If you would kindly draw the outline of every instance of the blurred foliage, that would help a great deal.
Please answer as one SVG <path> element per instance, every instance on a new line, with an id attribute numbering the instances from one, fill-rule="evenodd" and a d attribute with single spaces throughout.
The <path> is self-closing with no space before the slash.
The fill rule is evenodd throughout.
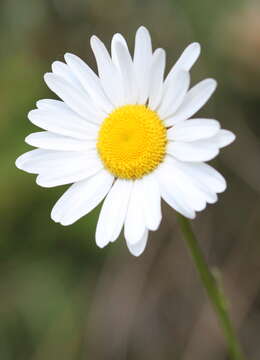
<path id="1" fill-rule="evenodd" d="M 161 229 L 152 236 L 146 252 L 140 259 L 131 258 L 121 241 L 101 251 L 95 246 L 94 235 L 99 208 L 70 227 L 63 227 L 50 221 L 50 209 L 66 188 L 43 189 L 35 185 L 34 176 L 17 171 L 14 165 L 16 157 L 30 148 L 22 141 L 26 135 L 37 130 L 25 117 L 39 98 L 54 97 L 43 83 L 42 75 L 50 69 L 51 62 L 62 57 L 67 50 L 77 54 L 95 67 L 89 44 L 89 37 L 95 33 L 108 44 L 114 32 L 123 32 L 133 49 L 134 32 L 139 25 L 144 24 L 151 30 L 155 48 L 159 46 L 167 50 L 168 68 L 172 65 L 186 45 L 193 41 L 202 42 L 203 54 L 192 74 L 194 82 L 204 77 L 211 76 L 219 80 L 219 88 L 214 98 L 203 111 L 203 115 L 220 119 L 223 127 L 233 130 L 239 138 L 230 149 L 226 149 L 214 165 L 223 172 L 229 184 L 228 192 L 220 196 L 220 201 L 198 217 L 195 226 L 209 261 L 222 269 L 228 280 L 226 286 L 233 300 L 242 299 L 233 310 L 242 341 L 252 359 L 259 358 L 260 305 L 259 296 L 260 273 L 259 216 L 260 170 L 259 124 L 260 104 L 260 7 L 258 1 L 228 0 L 211 1 L 201 0 L 164 1 L 148 0 L 107 1 L 103 0 L 0 0 L 0 101 L 1 173 L 0 299 L 0 359 L 6 360 L 107 359 L 181 359 L 220 360 L 226 358 L 223 345 L 213 327 L 203 321 L 205 299 L 176 229 L 173 212 L 163 209 L 166 215 Z M 198 332 L 215 340 L 207 343 L 194 335 Z"/>

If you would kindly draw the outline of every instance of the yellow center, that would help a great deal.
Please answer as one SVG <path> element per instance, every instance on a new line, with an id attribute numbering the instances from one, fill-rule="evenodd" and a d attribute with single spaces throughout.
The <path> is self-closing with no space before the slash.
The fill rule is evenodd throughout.
<path id="1" fill-rule="evenodd" d="M 144 105 L 127 105 L 118 108 L 111 113 L 104 121 L 100 129 L 97 144 L 97 149 L 105 167 L 114 175 L 119 178 L 128 179 L 136 179 L 141 178 L 155 169 L 162 161 L 165 155 L 167 139 L 166 134 L 166 129 L 156 112 L 149 109 Z"/>

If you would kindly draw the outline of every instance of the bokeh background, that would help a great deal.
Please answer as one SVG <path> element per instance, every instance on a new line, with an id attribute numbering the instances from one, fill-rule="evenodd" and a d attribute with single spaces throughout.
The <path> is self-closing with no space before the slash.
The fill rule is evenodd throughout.
<path id="1" fill-rule="evenodd" d="M 228 188 L 217 204 L 210 206 L 192 222 L 209 264 L 220 271 L 222 285 L 230 298 L 230 311 L 241 342 L 250 359 L 260 359 L 260 197 L 260 1 L 230 0 L 209 1 L 205 0 L 126 0 L 0 0 L 0 141 L 1 145 L 0 248 L 0 360 L 81 360 L 86 359 L 141 360 L 221 360 L 228 359 L 225 343 L 180 234 L 173 211 L 164 205 L 164 219 L 159 231 L 151 235 L 147 250 L 140 258 L 132 258 L 121 238 L 113 245 L 101 250 L 95 246 L 94 235 L 99 208 L 70 227 L 63 227 L 50 220 L 50 209 L 66 188 L 43 189 L 36 185 L 34 176 L 19 171 L 14 165 L 16 157 L 30 148 L 24 142 L 24 137 L 37 129 L 26 118 L 27 112 L 34 107 L 37 99 L 56 96 L 46 88 L 42 78 L 44 73 L 50 70 L 51 62 L 62 58 L 66 51 L 75 53 L 95 67 L 88 40 L 93 33 L 100 36 L 108 46 L 113 33 L 122 31 L 133 49 L 134 33 L 142 23 L 151 30 L 154 47 L 166 48 L 169 68 L 178 57 L 184 47 L 194 40 L 202 43 L 202 55 L 192 72 L 192 83 L 206 77 L 215 77 L 219 84 L 216 94 L 199 114 L 220 120 L 223 126 L 237 133 L 237 141 L 222 152 L 213 165 L 224 174 L 228 182 Z"/>

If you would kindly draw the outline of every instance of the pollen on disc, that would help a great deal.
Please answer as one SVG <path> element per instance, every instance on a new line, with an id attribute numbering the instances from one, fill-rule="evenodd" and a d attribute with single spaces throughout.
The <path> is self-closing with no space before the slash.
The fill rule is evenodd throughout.
<path id="1" fill-rule="evenodd" d="M 103 122 L 100 129 L 97 144 L 98 153 L 106 168 L 114 175 L 119 178 L 126 179 L 138 179 L 151 172 L 162 162 L 166 152 L 167 136 L 166 129 L 156 112 L 151 110 L 144 105 L 127 105 L 115 109 Z"/>

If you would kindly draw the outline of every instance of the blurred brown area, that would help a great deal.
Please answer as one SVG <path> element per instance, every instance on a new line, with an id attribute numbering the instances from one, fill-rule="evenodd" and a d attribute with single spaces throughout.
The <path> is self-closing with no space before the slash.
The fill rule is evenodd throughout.
<path id="1" fill-rule="evenodd" d="M 15 158 L 30 148 L 22 142 L 26 135 L 37 130 L 26 118 L 27 112 L 34 107 L 36 99 L 54 97 L 43 83 L 42 75 L 49 70 L 52 60 L 61 60 L 66 51 L 75 53 L 95 67 L 94 60 L 90 50 L 89 39 L 92 34 L 99 35 L 108 46 L 114 32 L 123 32 L 133 49 L 134 31 L 142 24 L 148 27 L 152 34 L 154 47 L 162 47 L 167 50 L 168 68 L 176 61 L 183 48 L 193 40 L 202 43 L 202 55 L 192 72 L 193 83 L 205 77 L 215 77 L 219 84 L 216 94 L 200 115 L 219 119 L 224 127 L 236 132 L 237 140 L 212 163 L 227 178 L 228 190 L 219 196 L 219 202 L 198 215 L 193 225 L 210 266 L 221 272 L 221 282 L 230 299 L 229 308 L 241 342 L 249 359 L 260 359 L 260 238 L 260 117 L 260 6 L 258 1 L 221 0 L 214 2 L 199 0 L 136 1 L 74 0 L 0 0 L 0 89 L 1 183 L 0 290 L 0 360 L 65 360 L 100 359 L 221 360 L 228 359 L 226 345 L 186 249 L 172 210 L 164 206 L 164 219 L 159 231 L 151 234 L 147 250 L 140 258 L 134 258 L 128 252 L 122 239 L 102 251 L 95 246 L 94 235 L 99 208 L 72 226 L 65 228 L 52 222 L 49 215 L 51 208 L 65 188 L 43 189 L 35 185 L 34 176 L 18 171 L 14 165 Z"/>

